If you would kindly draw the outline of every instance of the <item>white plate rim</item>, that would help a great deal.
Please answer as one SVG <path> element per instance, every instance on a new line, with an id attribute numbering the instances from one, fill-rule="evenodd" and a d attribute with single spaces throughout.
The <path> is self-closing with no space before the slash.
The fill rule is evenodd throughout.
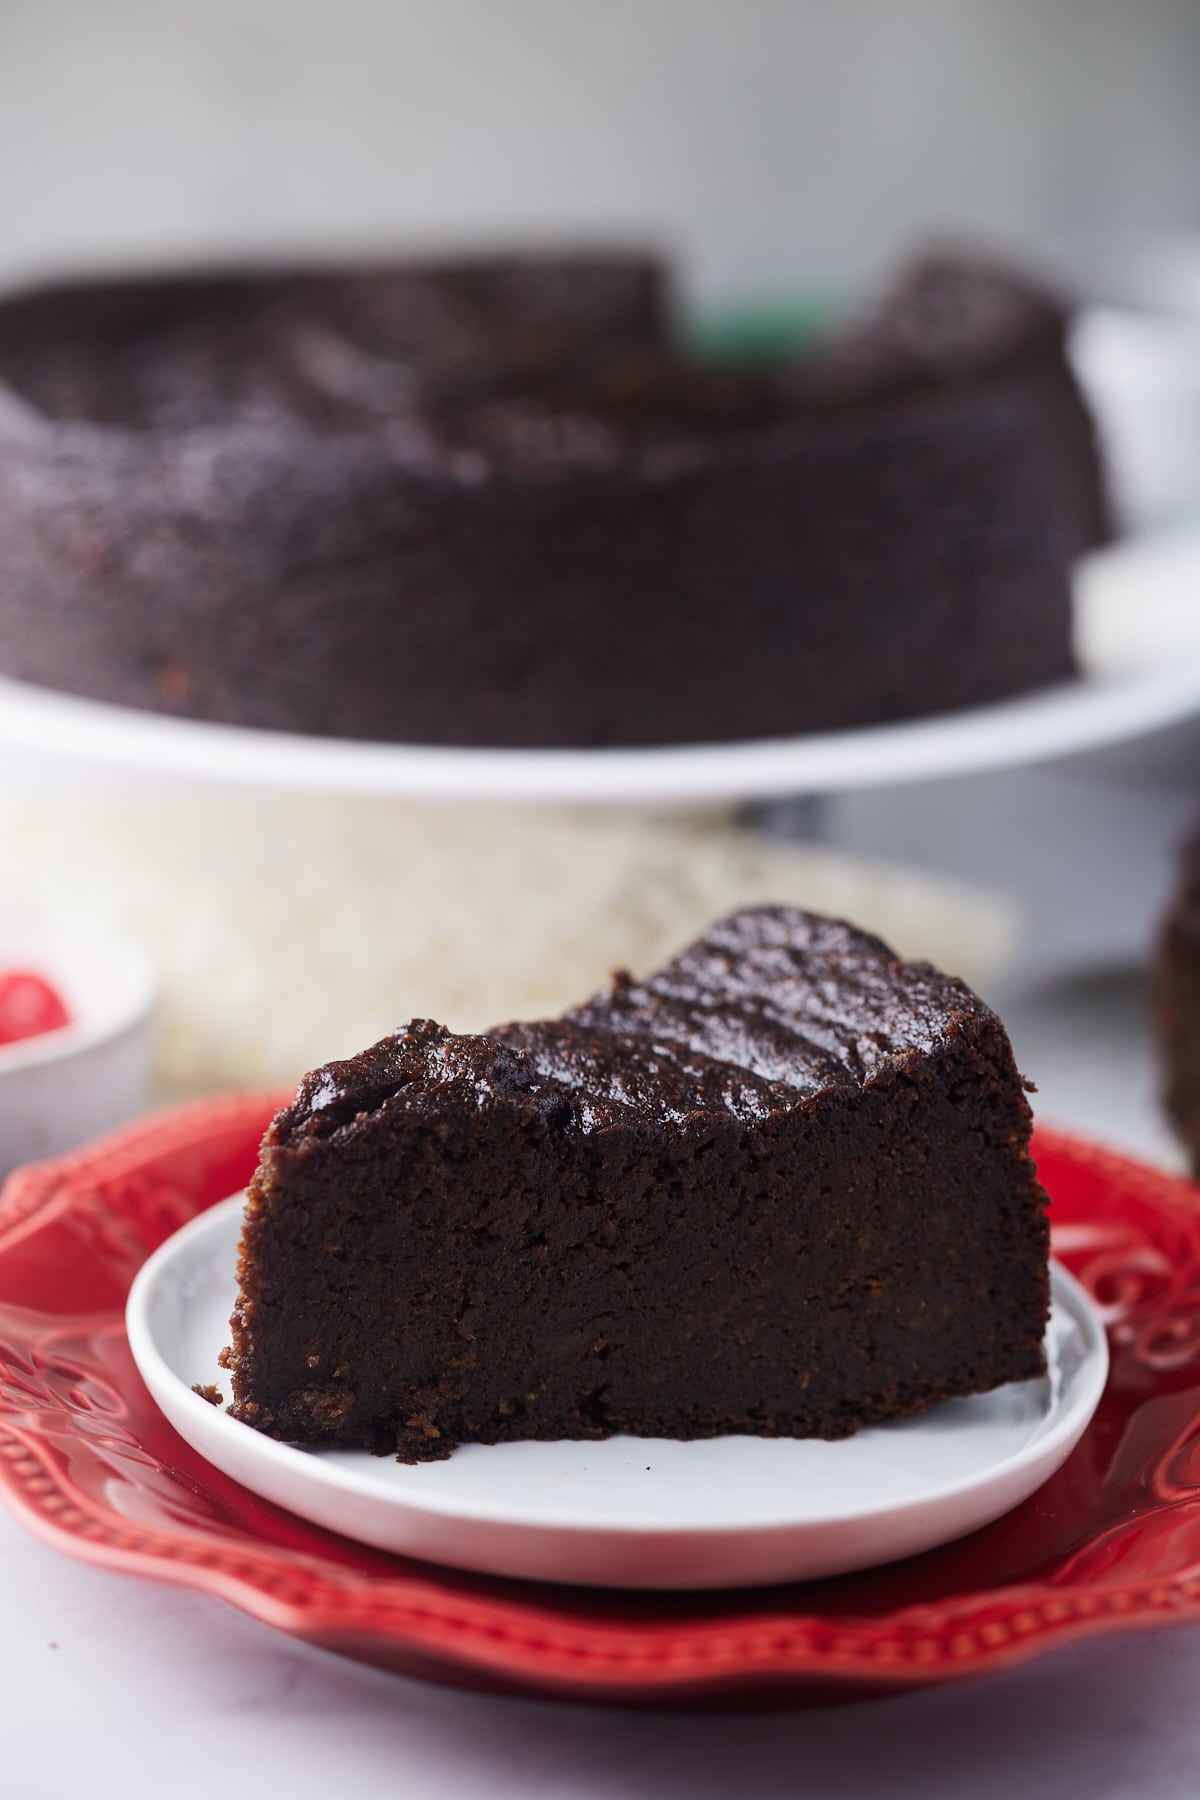
<path id="1" fill-rule="evenodd" d="M 877 1521 L 894 1513 L 939 1504 L 1012 1479 L 1028 1469 L 1046 1466 L 1047 1478 L 1076 1444 L 1093 1417 L 1108 1378 L 1109 1356 L 1103 1321 L 1083 1287 L 1061 1264 L 1051 1261 L 1052 1297 L 1068 1311 L 1085 1342 L 1085 1364 L 1072 1402 L 1040 1433 L 986 1470 L 873 1505 L 830 1513 L 755 1519 L 754 1524 L 664 1523 L 661 1519 L 611 1518 L 573 1509 L 571 1516 L 551 1523 L 464 1497 L 393 1498 L 380 1489 L 368 1495 L 398 1514 L 424 1514 L 434 1519 L 584 1538 L 597 1533 L 642 1541 L 702 1539 L 708 1542 Z M 154 1401 L 201 1455 L 207 1454 L 177 1422 L 192 1418 L 206 1441 L 216 1431 L 250 1434 L 258 1459 L 283 1473 L 304 1471 L 305 1480 L 333 1492 L 364 1497 L 360 1478 L 328 1459 L 258 1433 L 201 1397 L 173 1370 L 156 1341 L 149 1314 L 159 1283 L 171 1278 L 198 1238 L 220 1235 L 245 1202 L 239 1192 L 189 1221 L 154 1251 L 136 1274 L 126 1303 L 126 1329 L 132 1357 Z"/>

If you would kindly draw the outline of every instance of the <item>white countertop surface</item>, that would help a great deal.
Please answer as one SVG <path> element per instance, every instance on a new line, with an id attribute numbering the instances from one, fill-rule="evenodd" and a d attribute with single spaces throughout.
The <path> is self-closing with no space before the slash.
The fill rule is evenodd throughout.
<path id="1" fill-rule="evenodd" d="M 17 1800 L 60 1800 L 86 1791 L 89 1800 L 168 1794 L 172 1800 L 269 1793 L 297 1800 L 343 1794 L 449 1800 L 546 1796 L 609 1800 L 635 1796 L 826 1795 L 961 1800 L 1108 1800 L 1193 1800 L 1200 1780 L 1200 1627 L 1113 1639 L 1066 1651 L 997 1677 L 883 1702 L 791 1714 L 667 1716 L 502 1700 L 439 1689 L 353 1665 L 275 1634 L 212 1599 L 84 1567 L 43 1548 L 0 1512 L 0 1792 Z M 1179 1161 L 1157 1114 L 1139 983 L 1111 976 L 1001 999 L 1023 1067 L 1039 1081 L 1038 1108 L 1046 1118 L 1160 1161 Z"/>

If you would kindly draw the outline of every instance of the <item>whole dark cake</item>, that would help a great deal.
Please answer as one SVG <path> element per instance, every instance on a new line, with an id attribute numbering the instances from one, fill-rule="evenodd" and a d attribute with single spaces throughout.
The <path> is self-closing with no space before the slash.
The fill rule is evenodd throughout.
<path id="1" fill-rule="evenodd" d="M 903 275 L 874 311 L 816 353 L 789 365 L 751 371 L 707 367 L 671 348 L 662 276 L 643 258 L 496 261 L 355 271 L 165 279 L 39 290 L 0 302 L 0 672 L 115 702 L 223 722 L 378 740 L 517 746 L 649 744 L 787 734 L 888 720 L 995 700 L 1071 674 L 1068 571 L 1102 529 L 1103 504 L 1090 425 L 1063 353 L 1064 311 L 1024 281 L 975 261 L 932 260 Z"/>
<path id="2" fill-rule="evenodd" d="M 230 1351 L 235 1416 L 272 1435 L 301 1442 L 366 1446 L 414 1460 L 443 1457 L 458 1442 L 601 1437 L 622 1432 L 683 1438 L 731 1433 L 832 1437 L 1041 1372 L 1048 1296 L 1046 1200 L 1028 1152 L 1031 1114 L 1002 1023 L 964 985 L 844 924 L 781 908 L 736 913 L 644 983 L 617 976 L 610 990 L 553 1022 L 510 1025 L 470 1038 L 419 1020 L 354 1058 L 313 1072 L 270 1127 L 248 1196 Z"/>
<path id="3" fill-rule="evenodd" d="M 1184 847 L 1176 889 L 1159 933 L 1154 977 L 1154 1010 L 1164 1077 L 1164 1098 L 1168 1114 L 1190 1158 L 1194 1172 L 1200 1177 L 1200 830 Z"/>

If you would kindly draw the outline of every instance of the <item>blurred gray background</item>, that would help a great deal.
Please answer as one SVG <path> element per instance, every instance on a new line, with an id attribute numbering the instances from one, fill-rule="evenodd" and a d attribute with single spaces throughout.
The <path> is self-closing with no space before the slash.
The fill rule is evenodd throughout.
<path id="1" fill-rule="evenodd" d="M 265 245 L 298 248 L 614 233 L 668 241 L 682 255 L 691 293 L 703 303 L 857 280 L 928 229 L 967 230 L 1049 252 L 1088 238 L 1200 226 L 1200 3 L 1188 0 L 541 0 L 0 0 L 0 258 L 10 271 Z"/>

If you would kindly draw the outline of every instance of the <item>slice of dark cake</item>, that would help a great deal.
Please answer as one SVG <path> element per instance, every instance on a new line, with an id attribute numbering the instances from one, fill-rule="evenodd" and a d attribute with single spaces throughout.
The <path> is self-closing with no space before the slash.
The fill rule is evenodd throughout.
<path id="1" fill-rule="evenodd" d="M 616 976 L 610 990 L 555 1021 L 506 1025 L 485 1036 L 459 1036 L 420 1020 L 354 1058 L 313 1072 L 269 1128 L 248 1198 L 230 1351 L 235 1416 L 275 1436 L 302 1442 L 365 1445 L 415 1460 L 442 1457 L 458 1442 L 601 1437 L 620 1432 L 683 1438 L 731 1433 L 832 1437 L 1041 1372 L 1048 1297 L 1046 1198 L 1029 1155 L 1030 1112 L 1002 1022 L 966 986 L 842 923 L 771 907 L 734 914 L 644 983 Z"/>
<path id="2" fill-rule="evenodd" d="M 1195 830 L 1183 848 L 1176 886 L 1158 936 L 1154 968 L 1153 1007 L 1163 1079 L 1163 1098 L 1168 1115 L 1187 1153 L 1194 1174 L 1200 1178 L 1200 829 Z"/>

